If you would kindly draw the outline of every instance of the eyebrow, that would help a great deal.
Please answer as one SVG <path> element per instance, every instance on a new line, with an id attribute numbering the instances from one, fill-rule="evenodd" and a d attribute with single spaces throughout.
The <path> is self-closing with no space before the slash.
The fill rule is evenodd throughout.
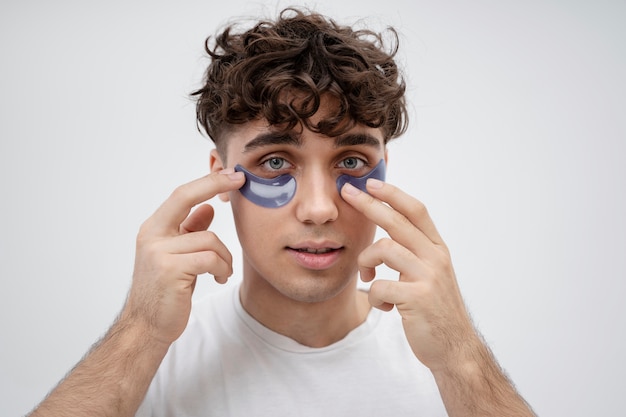
<path id="1" fill-rule="evenodd" d="M 273 145 L 290 145 L 298 147 L 302 146 L 302 141 L 300 137 L 290 133 L 283 133 L 279 134 L 271 132 L 261 133 L 246 144 L 243 151 L 245 153 L 261 147 Z"/>
<path id="2" fill-rule="evenodd" d="M 364 133 L 355 133 L 353 134 L 348 134 L 340 136 L 335 139 L 335 148 L 345 147 L 352 146 L 365 145 L 373 147 L 378 149 L 381 147 L 381 143 L 379 139 L 372 135 Z"/>
<path id="3" fill-rule="evenodd" d="M 282 133 L 267 132 L 260 134 L 248 142 L 244 147 L 243 154 L 262 147 L 274 145 L 289 145 L 298 147 L 302 147 L 302 140 L 300 136 L 290 132 Z M 372 135 L 364 133 L 354 133 L 340 136 L 334 139 L 334 147 L 337 148 L 364 145 L 370 146 L 379 149 L 381 146 L 381 141 Z"/>

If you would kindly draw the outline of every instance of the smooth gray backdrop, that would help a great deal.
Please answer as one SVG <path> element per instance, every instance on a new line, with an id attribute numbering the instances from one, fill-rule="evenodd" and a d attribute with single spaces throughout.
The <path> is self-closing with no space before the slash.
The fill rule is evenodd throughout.
<path id="1" fill-rule="evenodd" d="M 377 28 L 392 24 L 401 32 L 400 62 L 406 70 L 412 117 L 410 132 L 390 146 L 389 180 L 424 201 L 451 249 L 460 285 L 476 323 L 519 389 L 541 416 L 622 415 L 626 341 L 625 289 L 626 267 L 626 170 L 623 160 L 626 153 L 626 25 L 626 4 L 622 1 L 531 0 L 523 1 L 348 0 L 311 2 L 307 5 L 347 23 L 362 19 Z M 197 132 L 189 92 L 198 86 L 204 64 L 202 41 L 233 15 L 272 15 L 288 2 L 265 5 L 259 1 L 61 1 L 4 0 L 0 6 L 0 233 L 0 415 L 25 415 L 108 328 L 123 303 L 132 275 L 135 233 L 140 225 L 176 186 L 207 173 L 210 142 Z M 237 274 L 240 257 L 227 204 L 217 201 L 215 229 L 235 254 Z M 209 277 L 201 277 L 198 296 L 216 288 Z"/>

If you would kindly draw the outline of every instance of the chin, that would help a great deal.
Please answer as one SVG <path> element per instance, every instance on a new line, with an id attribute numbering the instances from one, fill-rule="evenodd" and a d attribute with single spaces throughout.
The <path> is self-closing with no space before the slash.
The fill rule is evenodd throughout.
<path id="1" fill-rule="evenodd" d="M 310 276 L 292 279 L 288 282 L 272 284 L 272 286 L 285 297 L 297 302 L 306 303 L 320 303 L 328 301 L 343 293 L 353 287 L 356 288 L 356 280 L 348 278 L 341 281 L 336 281 L 336 274 L 334 277 Z"/>

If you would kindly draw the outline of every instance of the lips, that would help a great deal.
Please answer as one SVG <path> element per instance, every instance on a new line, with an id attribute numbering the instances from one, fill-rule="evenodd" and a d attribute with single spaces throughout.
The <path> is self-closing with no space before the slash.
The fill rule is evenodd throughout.
<path id="1" fill-rule="evenodd" d="M 323 248 L 319 249 L 313 248 L 302 248 L 298 249 L 294 249 L 300 252 L 303 252 L 317 254 L 322 254 L 330 252 L 337 249 L 329 248 Z"/>
<path id="2" fill-rule="evenodd" d="M 327 241 L 325 242 L 303 242 L 292 246 L 288 246 L 287 249 L 305 253 L 318 254 L 323 254 L 331 252 L 337 250 L 342 249 L 342 245 L 335 242 Z"/>
<path id="3" fill-rule="evenodd" d="M 336 263 L 339 258 L 343 247 L 335 242 L 304 242 L 295 246 L 287 247 L 288 252 L 292 255 L 297 264 L 306 269 L 320 270 L 329 268 Z"/>

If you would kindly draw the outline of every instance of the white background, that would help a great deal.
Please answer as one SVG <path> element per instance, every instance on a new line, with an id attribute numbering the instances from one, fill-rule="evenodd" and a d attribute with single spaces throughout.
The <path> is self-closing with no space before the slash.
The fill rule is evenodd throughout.
<path id="1" fill-rule="evenodd" d="M 626 167 L 626 82 L 626 2 L 604 0 L 534 1 L 336 0 L 307 4 L 348 24 L 362 17 L 375 27 L 396 26 L 402 37 L 400 61 L 407 74 L 412 116 L 410 132 L 390 146 L 389 180 L 425 202 L 452 251 L 459 282 L 474 319 L 500 361 L 535 410 L 545 416 L 623 415 L 626 336 L 625 292 L 626 264 Z M 107 329 L 122 305 L 131 280 L 136 230 L 175 186 L 207 173 L 210 142 L 197 132 L 189 92 L 198 86 L 205 63 L 202 41 L 233 15 L 271 15 L 287 3 L 267 5 L 246 1 L 109 1 L 105 2 L 4 0 L 0 6 L 0 334 L 0 412 L 4 416 L 26 414 Z M 218 201 L 215 229 L 239 258 L 228 206 Z M 214 289 L 205 277 L 198 293 Z"/>

